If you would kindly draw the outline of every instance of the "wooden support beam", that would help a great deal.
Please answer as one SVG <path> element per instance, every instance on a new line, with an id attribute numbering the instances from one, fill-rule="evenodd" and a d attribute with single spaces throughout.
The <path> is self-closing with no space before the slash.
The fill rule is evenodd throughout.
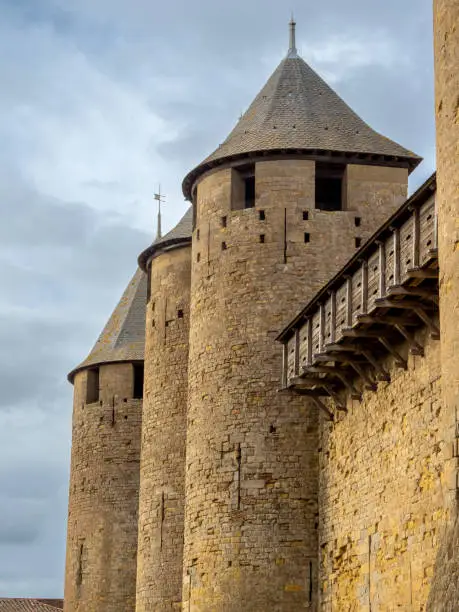
<path id="1" fill-rule="evenodd" d="M 413 267 L 418 269 L 420 261 L 420 209 L 416 207 L 414 210 L 413 215 L 414 232 L 413 241 Z"/>
<path id="2" fill-rule="evenodd" d="M 333 343 L 335 342 L 336 334 L 336 292 L 332 291 L 330 296 L 331 302 L 331 308 L 330 335 L 330 342 Z"/>
<path id="3" fill-rule="evenodd" d="M 379 297 L 382 298 L 386 295 L 386 259 L 385 246 L 384 242 L 380 241 L 378 242 L 379 250 Z"/>
<path id="4" fill-rule="evenodd" d="M 328 384 L 323 384 L 324 388 L 327 391 L 334 401 L 338 410 L 342 411 L 347 412 L 347 409 L 345 403 L 343 403 L 340 397 L 336 391 L 334 390 L 332 386 Z"/>
<path id="5" fill-rule="evenodd" d="M 397 323 L 407 325 L 418 325 L 418 322 L 414 319 L 407 316 L 402 315 L 398 317 L 381 314 L 379 316 L 371 315 L 364 315 L 358 316 L 358 322 L 361 323 L 371 324 L 392 325 Z"/>
<path id="6" fill-rule="evenodd" d="M 393 308 L 410 310 L 410 311 L 419 306 L 419 301 L 415 300 L 405 299 L 396 300 L 388 297 L 387 298 L 379 299 L 375 300 L 375 304 L 379 307 L 388 308 Z"/>
<path id="7" fill-rule="evenodd" d="M 362 350 L 362 354 L 369 362 L 378 373 L 378 379 L 386 382 L 390 382 L 390 376 L 388 372 L 383 368 L 370 352 L 366 350 Z"/>
<path id="8" fill-rule="evenodd" d="M 423 308 L 419 307 L 413 309 L 414 311 L 425 324 L 429 328 L 430 332 L 432 338 L 438 340 L 440 339 L 440 331 L 438 327 L 424 310 Z"/>
<path id="9" fill-rule="evenodd" d="M 361 282 L 362 286 L 361 297 L 361 314 L 367 314 L 368 304 L 368 265 L 367 261 L 362 262 L 361 275 Z"/>
<path id="10" fill-rule="evenodd" d="M 387 339 L 382 336 L 378 338 L 379 341 L 394 358 L 397 366 L 402 368 L 406 370 L 407 368 L 407 362 L 392 346 L 387 340 Z"/>
<path id="11" fill-rule="evenodd" d="M 346 316 L 346 324 L 349 328 L 352 327 L 352 277 L 348 277 L 347 279 L 346 288 L 347 309 Z"/>
<path id="12" fill-rule="evenodd" d="M 439 277 L 439 273 L 438 269 L 428 268 L 420 269 L 422 268 L 416 269 L 415 268 L 407 270 L 407 275 L 411 278 L 429 279 L 434 278 L 434 279 Z"/>
<path id="13" fill-rule="evenodd" d="M 350 364 L 364 381 L 366 383 L 366 387 L 370 390 L 375 391 L 377 390 L 377 386 L 369 377 L 364 370 L 360 365 L 353 361 L 349 361 Z"/>
<path id="14" fill-rule="evenodd" d="M 377 338 L 381 335 L 380 331 L 369 330 L 363 329 L 345 329 L 341 332 L 344 336 L 352 338 Z"/>
<path id="15" fill-rule="evenodd" d="M 300 330 L 297 328 L 295 331 L 295 340 L 294 367 L 294 374 L 295 376 L 299 376 L 300 372 Z"/>
<path id="16" fill-rule="evenodd" d="M 396 285 L 400 284 L 400 265 L 401 261 L 400 242 L 400 232 L 399 228 L 394 228 L 393 232 L 394 248 L 394 284 Z"/>
<path id="17" fill-rule="evenodd" d="M 402 336 L 404 336 L 410 345 L 410 353 L 415 355 L 424 356 L 424 350 L 422 346 L 416 341 L 413 334 L 409 332 L 401 325 L 395 325 L 394 327 L 399 331 Z"/>
<path id="18" fill-rule="evenodd" d="M 283 352 L 282 373 L 282 377 L 281 384 L 282 388 L 286 388 L 288 383 L 288 343 L 286 342 L 283 346 Z"/>
<path id="19" fill-rule="evenodd" d="M 321 303 L 319 307 L 319 353 L 323 352 L 325 333 L 325 309 L 324 304 Z"/>
<path id="20" fill-rule="evenodd" d="M 321 388 L 317 389 L 304 389 L 296 387 L 292 387 L 291 389 L 295 394 L 308 397 L 330 397 L 328 393 L 325 389 Z"/>
<path id="21" fill-rule="evenodd" d="M 308 365 L 312 363 L 312 320 L 310 317 L 307 321 L 307 363 Z"/>
<path id="22" fill-rule="evenodd" d="M 332 422 L 334 421 L 334 416 L 333 414 L 321 400 L 317 397 L 312 397 L 313 402 L 314 402 L 321 411 L 326 415 L 327 419 L 328 420 Z"/>

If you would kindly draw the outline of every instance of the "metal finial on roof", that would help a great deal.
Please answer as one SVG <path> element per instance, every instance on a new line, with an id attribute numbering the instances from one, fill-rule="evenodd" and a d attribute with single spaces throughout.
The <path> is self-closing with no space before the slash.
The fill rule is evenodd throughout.
<path id="1" fill-rule="evenodd" d="M 161 218 L 161 203 L 165 201 L 165 197 L 161 194 L 161 187 L 159 184 L 159 188 L 158 193 L 154 193 L 154 199 L 158 201 L 158 208 L 157 227 L 157 231 L 156 240 L 158 240 L 162 237 Z"/>
<path id="2" fill-rule="evenodd" d="M 298 57 L 296 45 L 296 23 L 294 19 L 293 12 L 289 23 L 290 37 L 289 48 L 287 58 L 294 58 Z"/>

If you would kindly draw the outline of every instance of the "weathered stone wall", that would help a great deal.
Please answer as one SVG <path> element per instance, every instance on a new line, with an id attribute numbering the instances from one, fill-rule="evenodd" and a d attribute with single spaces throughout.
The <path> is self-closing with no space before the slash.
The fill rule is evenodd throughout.
<path id="1" fill-rule="evenodd" d="M 177 609 L 181 599 L 185 472 L 185 457 L 189 314 L 191 271 L 191 246 L 186 246 L 159 254 L 151 261 L 151 296 L 147 308 L 145 362 L 145 386 L 144 393 L 139 514 L 138 570 L 136 612 L 162 611 Z"/>
<path id="2" fill-rule="evenodd" d="M 342 414 L 334 424 L 324 422 L 321 427 L 319 529 L 321 610 L 378 611 L 409 610 L 413 612 L 425 610 L 442 532 L 448 516 L 443 490 L 445 480 L 443 452 L 445 444 L 441 387 L 440 342 L 426 338 L 425 357 L 410 356 L 407 371 L 395 367 L 390 359 L 386 365 L 392 376 L 391 383 L 379 382 L 377 392 L 365 391 L 362 402 L 348 400 L 348 414 Z"/>
<path id="3" fill-rule="evenodd" d="M 133 369 L 130 363 L 106 364 L 100 367 L 100 402 L 85 404 L 87 371 L 77 373 L 74 382 L 74 403 L 65 586 L 64 612 L 134 612 L 135 599 L 139 466 L 142 400 L 133 399 Z"/>
<path id="4" fill-rule="evenodd" d="M 183 604 L 188 611 L 241 610 L 261 611 L 315 609 L 317 574 L 317 412 L 302 399 L 278 393 L 280 381 L 280 350 L 274 339 L 282 327 L 356 250 L 355 237 L 366 238 L 406 197 L 407 171 L 372 167 L 348 168 L 348 210 L 336 212 L 314 210 L 314 162 L 305 160 L 263 161 L 256 165 L 256 209 L 231 211 L 231 169 L 225 169 L 206 175 L 198 185 L 196 228 L 193 235 L 189 383 L 189 402 L 186 469 L 186 503 Z"/>
<path id="5" fill-rule="evenodd" d="M 458 418 L 459 406 L 459 368 L 458 364 L 459 346 L 459 129 L 459 3 L 455 0 L 434 0 L 435 71 L 437 146 L 437 185 L 438 233 L 440 276 L 440 307 L 443 392 L 445 427 L 448 431 L 448 444 L 445 455 L 447 475 L 444 493 L 451 510 L 451 517 L 442 537 L 442 545 L 439 552 L 429 605 L 430 612 L 457 610 L 459 600 L 459 547 L 458 472 L 459 450 L 454 441 L 459 434 Z"/>

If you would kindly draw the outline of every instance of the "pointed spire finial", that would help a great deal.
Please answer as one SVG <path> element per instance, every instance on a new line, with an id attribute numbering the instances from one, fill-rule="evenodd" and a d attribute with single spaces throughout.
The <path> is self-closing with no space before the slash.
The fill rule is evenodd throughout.
<path id="1" fill-rule="evenodd" d="M 157 231 L 156 240 L 158 240 L 162 237 L 161 218 L 161 203 L 165 201 L 165 197 L 161 194 L 161 186 L 159 185 L 158 193 L 154 193 L 154 199 L 158 201 L 158 206 L 157 227 Z"/>
<path id="2" fill-rule="evenodd" d="M 294 58 L 298 57 L 296 45 L 296 22 L 295 22 L 293 13 L 292 11 L 291 19 L 289 23 L 290 37 L 288 54 L 287 57 L 290 58 Z"/>

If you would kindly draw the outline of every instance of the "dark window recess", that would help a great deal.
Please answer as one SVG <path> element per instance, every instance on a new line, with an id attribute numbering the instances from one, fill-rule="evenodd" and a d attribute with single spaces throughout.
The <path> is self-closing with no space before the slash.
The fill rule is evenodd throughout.
<path id="1" fill-rule="evenodd" d="M 221 219 L 221 224 L 223 228 L 226 228 L 227 226 L 227 216 L 223 216 Z"/>
<path id="2" fill-rule="evenodd" d="M 151 260 L 147 265 L 147 305 L 150 301 L 151 297 Z"/>
<path id="3" fill-rule="evenodd" d="M 315 203 L 316 209 L 327 211 L 338 211 L 344 209 L 343 201 L 344 189 L 344 180 L 345 165 L 335 164 L 316 163 L 315 192 Z"/>
<path id="4" fill-rule="evenodd" d="M 183 318 L 184 317 L 184 313 L 182 309 L 180 309 L 177 311 L 177 315 L 179 319 Z"/>
<path id="5" fill-rule="evenodd" d="M 359 217 L 355 217 L 354 222 L 356 227 L 360 227 L 361 225 L 361 218 Z"/>
<path id="6" fill-rule="evenodd" d="M 263 234 L 262 233 L 259 237 L 260 243 L 265 243 L 265 235 Z"/>
<path id="7" fill-rule="evenodd" d="M 310 234 L 305 232 L 304 235 L 304 243 L 309 243 L 310 241 Z"/>
<path id="8" fill-rule="evenodd" d="M 245 185 L 245 197 L 244 208 L 253 208 L 255 205 L 255 176 L 250 176 L 244 179 Z"/>
<path id="9" fill-rule="evenodd" d="M 309 218 L 309 212 L 307 211 L 303 211 L 303 220 L 307 221 Z"/>
<path id="10" fill-rule="evenodd" d="M 259 220 L 261 221 L 265 221 L 266 217 L 265 216 L 265 212 L 264 210 L 260 210 L 259 213 Z"/>
<path id="11" fill-rule="evenodd" d="M 93 403 L 99 401 L 99 368 L 95 368 L 88 370 L 87 375 L 86 401 L 86 403 Z"/>
<path id="12" fill-rule="evenodd" d="M 142 363 L 133 364 L 133 399 L 143 399 L 144 370 L 144 364 Z"/>
<path id="13" fill-rule="evenodd" d="M 253 208 L 255 205 L 255 164 L 246 164 L 232 169 L 231 180 L 231 210 L 239 210 L 247 208 Z"/>
<path id="14" fill-rule="evenodd" d="M 197 254 L 197 260 L 196 258 L 197 262 L 200 262 L 200 258 L 201 258 L 199 251 Z"/>
<path id="15" fill-rule="evenodd" d="M 360 248 L 362 243 L 362 239 L 360 237 L 356 237 L 355 240 L 355 246 L 356 248 Z"/>
<path id="16" fill-rule="evenodd" d="M 198 228 L 196 231 L 196 238 L 199 242 L 200 238 L 200 231 Z"/>
<path id="17" fill-rule="evenodd" d="M 226 242 L 222 242 L 221 244 L 221 248 L 222 250 L 226 250 L 227 249 L 227 245 Z"/>
<path id="18" fill-rule="evenodd" d="M 197 216 L 197 187 L 195 187 L 192 192 L 192 197 L 193 217 L 193 230 L 195 229 L 198 221 Z"/>

